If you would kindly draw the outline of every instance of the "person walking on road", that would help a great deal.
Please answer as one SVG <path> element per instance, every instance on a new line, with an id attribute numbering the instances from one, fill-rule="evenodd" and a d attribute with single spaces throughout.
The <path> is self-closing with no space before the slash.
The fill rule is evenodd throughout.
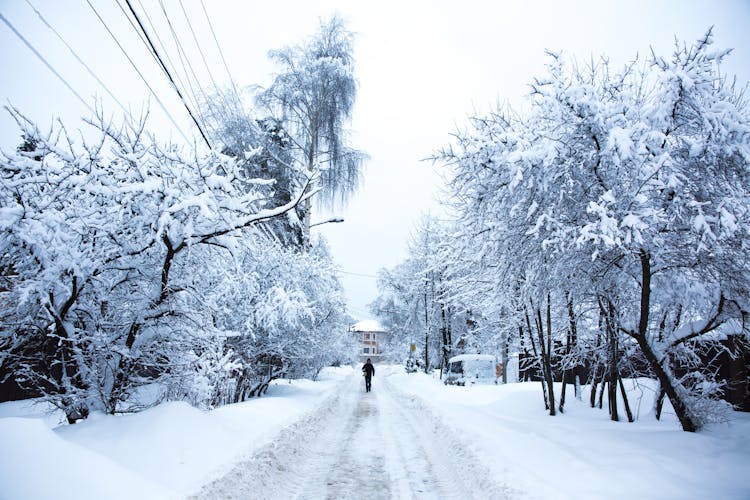
<path id="1" fill-rule="evenodd" d="M 362 367 L 362 371 L 365 378 L 366 392 L 371 392 L 371 380 L 375 373 L 375 369 L 369 357 L 366 362 Z"/>

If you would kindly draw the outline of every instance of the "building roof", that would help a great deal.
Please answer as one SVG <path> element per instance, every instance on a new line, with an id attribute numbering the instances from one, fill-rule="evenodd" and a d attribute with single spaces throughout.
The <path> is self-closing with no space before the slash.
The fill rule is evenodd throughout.
<path id="1" fill-rule="evenodd" d="M 458 355 L 453 357 L 449 359 L 449 363 L 461 361 L 496 361 L 496 357 L 492 355 L 480 354 L 464 354 Z"/>
<path id="2" fill-rule="evenodd" d="M 355 324 L 351 327 L 351 331 L 364 332 L 384 332 L 386 331 L 383 327 L 378 321 L 374 320 L 363 320 Z"/>

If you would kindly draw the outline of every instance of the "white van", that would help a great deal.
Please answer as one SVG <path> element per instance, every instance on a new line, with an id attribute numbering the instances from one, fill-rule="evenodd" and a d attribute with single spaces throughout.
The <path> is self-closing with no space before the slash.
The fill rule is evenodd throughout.
<path id="1" fill-rule="evenodd" d="M 498 384 L 498 379 L 502 377 L 502 364 L 500 364 L 495 356 L 478 354 L 466 354 L 449 358 L 448 367 L 443 376 L 443 380 L 445 384 L 464 386 L 476 384 Z"/>

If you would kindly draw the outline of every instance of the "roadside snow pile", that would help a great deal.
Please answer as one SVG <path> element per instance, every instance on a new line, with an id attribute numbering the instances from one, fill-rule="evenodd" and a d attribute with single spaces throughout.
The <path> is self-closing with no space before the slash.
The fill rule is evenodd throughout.
<path id="1" fill-rule="evenodd" d="M 38 419 L 12 418 L 0 419 L 0 438 L 4 451 L 0 460 L 0 482 L 2 489 L 0 497 L 11 499 L 74 498 L 101 498 L 120 499 L 135 498 L 152 499 L 169 497 L 166 490 L 119 465 L 110 458 L 91 451 L 73 442 L 63 439 Z"/>
<path id="2" fill-rule="evenodd" d="M 419 373 L 407 375 L 402 367 L 379 366 L 374 386 L 376 397 L 381 378 L 387 378 L 387 385 L 401 392 L 402 400 L 394 393 L 393 405 L 409 405 L 414 400 L 462 438 L 461 448 L 471 452 L 499 483 L 509 485 L 525 499 L 701 499 L 705 498 L 750 499 L 747 472 L 750 468 L 750 415 L 736 412 L 729 423 L 712 425 L 698 434 L 682 432 L 670 408 L 665 405 L 663 422 L 655 421 L 652 414 L 653 388 L 649 381 L 627 381 L 631 406 L 639 415 L 636 424 L 609 422 L 606 410 L 588 408 L 586 390 L 580 403 L 569 391 L 565 414 L 550 418 L 544 410 L 539 382 L 461 387 L 443 385 L 438 379 Z M 45 415 L 43 407 L 21 402 L 0 404 L 0 499 L 111 499 L 138 498 L 180 499 L 198 492 L 202 486 L 225 475 L 238 463 L 272 442 L 314 411 L 330 405 L 331 398 L 345 390 L 343 384 L 361 381 L 351 367 L 324 370 L 319 381 L 275 381 L 266 397 L 205 412 L 177 402 L 166 403 L 137 414 L 117 416 L 94 415 L 78 425 L 59 425 L 59 415 Z"/>
<path id="3" fill-rule="evenodd" d="M 661 423 L 653 418 L 653 388 L 644 380 L 628 381 L 630 405 L 639 413 L 636 423 L 609 421 L 605 393 L 604 410 L 591 409 L 588 404 L 588 391 L 583 391 L 583 402 L 576 400 L 569 386 L 565 414 L 551 417 L 544 411 L 540 382 L 465 387 L 445 386 L 438 380 L 422 373 L 406 374 L 401 366 L 380 370 L 393 385 L 409 396 L 418 396 L 450 427 L 466 438 L 468 446 L 500 479 L 533 498 L 578 499 L 702 499 L 707 498 L 750 499 L 750 482 L 746 479 L 750 465 L 750 415 L 735 411 L 730 423 L 710 425 L 700 433 L 684 433 L 666 403 Z M 559 397 L 561 387 L 556 384 L 555 393 Z"/>
<path id="4" fill-rule="evenodd" d="M 183 498 L 226 471 L 239 459 L 271 441 L 278 432 L 320 405 L 353 370 L 348 368 L 324 369 L 318 382 L 306 380 L 289 381 L 277 380 L 271 386 L 266 397 L 226 406 L 207 413 L 180 402 L 165 403 L 137 414 L 117 416 L 94 415 L 80 424 L 55 426 L 60 419 L 24 402 L 0 403 L 0 441 L 4 445 L 0 458 L 0 498 L 17 499 L 54 498 L 58 499 Z"/>

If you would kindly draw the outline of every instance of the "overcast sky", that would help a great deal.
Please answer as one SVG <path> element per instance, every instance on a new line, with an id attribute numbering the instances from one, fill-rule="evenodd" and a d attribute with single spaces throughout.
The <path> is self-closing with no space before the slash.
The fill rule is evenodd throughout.
<path id="1" fill-rule="evenodd" d="M 499 101 L 521 109 L 530 79 L 543 73 L 547 48 L 583 62 L 605 53 L 616 67 L 638 55 L 647 56 L 652 46 L 659 55 L 670 56 L 675 38 L 692 42 L 714 25 L 717 48 L 735 48 L 724 67 L 727 73 L 737 74 L 743 84 L 750 79 L 750 0 L 603 1 L 376 1 L 204 1 L 232 78 L 239 87 L 268 84 L 274 69 L 267 59 L 268 50 L 294 44 L 316 31 L 320 20 L 337 12 L 357 35 L 355 49 L 358 96 L 352 124 L 352 145 L 370 154 L 362 190 L 348 206 L 337 212 L 346 222 L 313 227 L 328 238 L 348 295 L 350 312 L 357 320 L 370 317 L 365 306 L 376 298 L 375 276 L 379 268 L 395 266 L 405 258 L 409 234 L 425 212 L 439 213 L 434 198 L 441 185 L 437 169 L 424 159 L 449 142 L 451 133 L 464 126 L 469 115 L 486 111 Z M 125 107 L 140 111 L 150 93 L 86 0 L 29 0 Z M 45 129 L 58 116 L 72 130 L 89 111 L 4 23 L 0 23 L 1 70 L 0 95 Z M 26 0 L 0 0 L 0 12 L 89 104 L 96 94 L 109 114 L 122 114 L 118 105 L 36 15 Z M 187 135 L 196 136 L 188 115 L 114 0 L 90 0 L 178 125 Z M 182 11 L 184 6 L 214 79 L 224 86 L 229 80 L 199 0 L 162 0 L 168 16 L 203 85 L 211 83 Z M 159 2 L 155 0 L 130 0 L 138 12 L 146 12 L 165 46 L 175 47 Z M 160 138 L 182 140 L 158 103 L 151 97 L 151 127 Z M 15 147 L 19 141 L 18 129 L 4 112 L 0 117 L 0 147 Z M 170 55 L 179 65 L 176 49 Z M 329 215 L 319 214 L 313 222 Z"/>

